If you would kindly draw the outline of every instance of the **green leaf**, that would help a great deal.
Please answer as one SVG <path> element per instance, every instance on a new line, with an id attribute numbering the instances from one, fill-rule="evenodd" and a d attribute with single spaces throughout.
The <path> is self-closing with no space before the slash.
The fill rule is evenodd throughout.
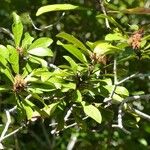
<path id="1" fill-rule="evenodd" d="M 124 96 L 129 96 L 129 92 L 128 91 L 125 87 L 121 86 L 117 86 L 115 91 L 114 92 L 119 95 Z M 114 85 L 105 85 L 104 88 L 106 88 L 111 94 L 112 89 L 113 91 Z"/>
<path id="2" fill-rule="evenodd" d="M 36 14 L 36 16 L 38 16 L 44 13 L 45 13 L 53 11 L 57 11 L 72 10 L 83 10 L 86 8 L 78 6 L 70 4 L 52 4 L 54 5 L 50 5 L 44 6 L 39 8 Z"/>
<path id="3" fill-rule="evenodd" d="M 17 74 L 19 73 L 19 54 L 15 48 L 13 46 L 9 45 L 7 47 L 9 51 L 10 56 L 9 57 L 9 61 L 12 67 L 14 72 Z"/>
<path id="4" fill-rule="evenodd" d="M 36 48 L 28 50 L 28 53 L 33 55 L 42 57 L 47 56 L 53 56 L 53 55 L 52 51 L 48 48 L 43 47 L 40 47 Z"/>
<path id="5" fill-rule="evenodd" d="M 41 74 L 41 78 L 42 82 L 44 82 L 48 80 L 52 75 L 52 73 L 50 72 L 45 72 Z"/>
<path id="6" fill-rule="evenodd" d="M 1 45 L 0 46 L 0 55 L 4 57 L 4 58 L 8 60 L 9 58 L 9 51 L 5 46 Z"/>
<path id="7" fill-rule="evenodd" d="M 0 88 L 0 92 L 5 92 L 11 90 L 10 86 L 6 85 L 1 85 Z"/>
<path id="8" fill-rule="evenodd" d="M 23 49 L 27 49 L 29 45 L 31 45 L 33 40 L 35 39 L 31 36 L 30 35 L 27 31 L 25 34 L 24 40 L 23 38 L 22 43 L 22 47 Z"/>
<path id="9" fill-rule="evenodd" d="M 98 55 L 103 55 L 106 54 L 104 55 L 109 54 L 115 54 L 121 51 L 122 51 L 122 50 L 116 47 L 111 45 L 111 44 L 104 42 L 97 44 L 94 49 L 94 53 L 96 53 Z"/>
<path id="10" fill-rule="evenodd" d="M 86 58 L 80 50 L 73 45 L 71 44 L 64 44 L 59 41 L 58 40 L 57 44 L 63 46 L 66 50 L 72 54 L 79 60 L 83 63 L 86 64 L 87 62 Z"/>
<path id="11" fill-rule="evenodd" d="M 115 89 L 115 93 L 120 94 L 118 95 L 129 96 L 129 92 L 128 91 L 125 87 L 121 86 L 117 86 L 116 91 Z"/>
<path id="12" fill-rule="evenodd" d="M 82 102 L 82 96 L 80 91 L 78 90 L 76 90 L 76 97 L 75 101 L 78 102 Z"/>
<path id="13" fill-rule="evenodd" d="M 78 65 L 71 57 L 67 56 L 63 56 L 70 64 L 71 68 L 75 74 L 76 72 L 77 74 Z"/>
<path id="14" fill-rule="evenodd" d="M 43 59 L 38 57 L 32 56 L 30 56 L 29 59 L 29 61 L 33 62 L 31 63 L 41 64 L 42 67 L 47 67 L 48 64 L 46 63 L 48 62 Z"/>
<path id="15" fill-rule="evenodd" d="M 24 99 L 22 102 L 22 105 L 26 113 L 28 121 L 29 120 L 31 120 L 33 115 L 33 110 L 32 109 Z"/>
<path id="16" fill-rule="evenodd" d="M 48 113 L 46 113 L 42 110 L 29 100 L 28 99 L 24 99 L 26 100 L 22 101 L 25 106 L 26 108 L 27 106 L 26 112 L 28 119 L 33 119 L 31 118 L 42 116 L 43 118 L 46 117 L 50 117 L 46 114 Z"/>
<path id="17" fill-rule="evenodd" d="M 123 100 L 123 98 L 118 95 L 114 93 L 113 95 L 112 102 L 112 103 L 117 104 L 121 103 Z"/>
<path id="18" fill-rule="evenodd" d="M 43 108 L 42 110 L 48 114 L 50 116 L 53 114 L 59 103 L 60 102 L 55 102 L 57 103 L 53 103 Z"/>
<path id="19" fill-rule="evenodd" d="M 124 41 L 128 40 L 124 37 L 123 37 L 121 33 L 116 33 L 112 34 L 108 34 L 105 36 L 105 40 L 108 41 Z"/>
<path id="20" fill-rule="evenodd" d="M 1 67 L 0 71 L 8 77 L 8 80 L 9 78 L 11 82 L 14 82 L 14 79 L 12 74 L 9 68 L 2 69 Z"/>
<path id="21" fill-rule="evenodd" d="M 12 31 L 14 35 L 14 38 L 16 47 L 19 47 L 20 45 L 21 38 L 23 33 L 23 27 L 20 17 L 14 12 L 13 14 L 13 18 L 14 22 L 13 20 Z"/>
<path id="22" fill-rule="evenodd" d="M 36 40 L 30 45 L 29 50 L 36 48 L 37 48 L 41 47 L 46 48 L 52 44 L 53 40 L 51 38 L 43 37 L 41 38 L 39 38 Z"/>
<path id="23" fill-rule="evenodd" d="M 61 84 L 63 87 L 61 91 L 64 92 L 66 92 L 70 90 L 75 90 L 76 88 L 76 84 L 71 82 L 67 83 Z"/>
<path id="24" fill-rule="evenodd" d="M 5 58 L 4 59 L 3 55 L 0 54 L 0 63 L 4 66 L 6 67 L 7 66 L 7 62 Z"/>
<path id="25" fill-rule="evenodd" d="M 89 55 L 89 51 L 88 50 L 83 43 L 76 38 L 74 36 L 64 32 L 60 32 L 62 33 L 57 34 L 57 38 L 58 37 L 62 38 L 68 41 L 69 42 L 70 42 L 76 46 L 76 47 L 80 48 L 83 53 Z"/>
<path id="26" fill-rule="evenodd" d="M 102 117 L 100 111 L 94 106 L 90 104 L 87 104 L 87 103 L 83 101 L 81 104 L 82 104 L 83 108 L 84 111 L 86 115 L 90 117 L 99 123 L 103 122 L 102 121 Z"/>

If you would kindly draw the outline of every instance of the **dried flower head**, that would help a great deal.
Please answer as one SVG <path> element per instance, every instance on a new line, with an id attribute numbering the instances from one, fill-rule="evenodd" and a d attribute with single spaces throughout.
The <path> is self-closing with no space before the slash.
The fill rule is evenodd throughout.
<path id="1" fill-rule="evenodd" d="M 21 75 L 17 74 L 14 79 L 13 87 L 13 91 L 16 92 L 22 92 L 20 91 L 24 90 L 24 88 L 25 88 L 27 83 L 23 77 Z"/>
<path id="2" fill-rule="evenodd" d="M 24 55 L 23 54 L 23 48 L 21 47 L 17 47 L 16 49 L 20 56 Z"/>
<path id="3" fill-rule="evenodd" d="M 141 45 L 141 38 L 143 37 L 144 31 L 145 30 L 141 29 L 133 33 L 133 35 L 129 38 L 128 42 L 132 47 L 134 49 L 139 49 Z"/>
<path id="4" fill-rule="evenodd" d="M 107 61 L 107 59 L 106 55 L 100 55 L 96 53 L 91 53 L 90 57 L 93 62 L 99 63 L 105 65 L 106 65 Z"/>

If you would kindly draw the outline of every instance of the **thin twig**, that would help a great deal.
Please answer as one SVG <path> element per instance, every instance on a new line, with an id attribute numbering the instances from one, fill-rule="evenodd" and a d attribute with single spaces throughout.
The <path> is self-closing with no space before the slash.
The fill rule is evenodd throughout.
<path id="1" fill-rule="evenodd" d="M 66 122 L 70 116 L 73 110 L 73 107 L 70 107 L 70 108 L 67 112 L 66 116 L 64 118 L 65 123 Z"/>
<path id="2" fill-rule="evenodd" d="M 114 83 L 116 86 L 117 81 L 118 83 L 117 78 L 117 61 L 115 57 L 114 60 L 114 65 L 113 69 L 114 77 Z"/>
<path id="3" fill-rule="evenodd" d="M 29 19 L 31 22 L 31 23 L 35 30 L 42 31 L 46 29 L 50 28 L 56 25 L 56 23 L 57 25 L 59 21 L 64 17 L 65 13 L 66 12 L 63 12 L 58 20 L 54 23 L 49 25 L 42 28 L 38 28 L 34 23 L 31 17 L 29 16 L 31 15 L 28 15 Z"/>
<path id="4" fill-rule="evenodd" d="M 76 121 L 75 123 L 69 125 L 64 127 L 61 131 L 62 131 L 66 129 L 70 128 L 77 125 Z M 56 127 L 55 129 L 51 131 L 51 134 L 58 134 L 60 131 L 57 131 Z M 90 117 L 87 116 L 85 117 L 81 120 L 85 120 Z M 57 124 L 56 123 L 56 125 L 57 125 Z"/>
<path id="5" fill-rule="evenodd" d="M 4 136 L 1 140 L 3 140 L 13 135 L 19 131 L 24 127 L 24 125 L 18 128 L 12 132 Z"/>
<path id="6" fill-rule="evenodd" d="M 142 118 L 147 120 L 150 121 L 150 115 L 144 113 L 134 108 L 129 108 L 129 110 Z"/>
<path id="7" fill-rule="evenodd" d="M 11 34 L 10 30 L 2 27 L 0 27 L 0 32 L 2 32 L 8 35 L 13 39 L 14 39 L 14 37 L 12 33 Z"/>
<path id="8" fill-rule="evenodd" d="M 12 109 L 8 110 L 5 111 L 7 119 L 7 121 L 4 129 L 0 137 L 0 143 L 2 141 L 8 130 L 9 126 L 11 122 L 11 118 L 10 113 L 14 111 L 15 109 L 16 111 L 17 106 L 14 106 Z"/>
<path id="9" fill-rule="evenodd" d="M 133 74 L 118 82 L 117 81 L 117 85 L 119 85 L 123 83 L 128 80 L 137 76 L 139 76 L 139 73 L 134 73 L 136 74 Z"/>
<path id="10" fill-rule="evenodd" d="M 106 108 L 110 106 L 111 105 L 111 101 L 115 92 L 115 91 L 117 87 L 117 61 L 115 57 L 114 60 L 114 64 L 113 68 L 114 78 L 114 86 L 111 92 L 109 97 L 104 100 L 104 102 L 107 102 L 107 105 L 103 106 Z"/>
<path id="11" fill-rule="evenodd" d="M 72 134 L 69 142 L 67 146 L 67 150 L 73 150 L 74 147 L 76 142 L 77 142 L 77 135 L 73 134 Z"/>
<path id="12" fill-rule="evenodd" d="M 104 1 L 103 0 L 99 0 L 99 3 L 101 7 L 101 9 L 104 15 L 107 16 L 106 10 L 104 6 Z M 106 28 L 111 29 L 109 22 L 107 18 L 105 18 L 105 20 Z"/>

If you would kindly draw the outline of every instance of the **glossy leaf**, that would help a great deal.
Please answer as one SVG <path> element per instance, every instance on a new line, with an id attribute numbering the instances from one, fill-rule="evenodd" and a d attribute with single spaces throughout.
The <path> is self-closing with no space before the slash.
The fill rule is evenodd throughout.
<path id="1" fill-rule="evenodd" d="M 33 115 L 33 111 L 31 107 L 24 101 L 22 101 L 22 105 L 26 113 L 28 121 L 29 120 L 31 120 Z"/>
<path id="2" fill-rule="evenodd" d="M 38 47 L 36 48 L 35 48 L 28 50 L 28 53 L 33 55 L 36 56 L 44 57 L 45 56 L 53 56 L 53 55 L 52 51 L 48 48 L 44 47 Z"/>
<path id="3" fill-rule="evenodd" d="M 76 101 L 78 102 L 82 102 L 82 96 L 80 91 L 78 89 L 76 92 Z"/>
<path id="4" fill-rule="evenodd" d="M 53 103 L 47 106 L 42 109 L 44 111 L 50 116 L 51 116 L 57 107 L 59 103 L 60 102 L 55 102 L 57 103 Z"/>
<path id="5" fill-rule="evenodd" d="M 9 57 L 9 61 L 12 67 L 14 72 L 18 74 L 19 72 L 19 54 L 16 49 L 12 46 L 8 45 L 7 47 L 9 51 L 10 56 Z"/>
<path id="6" fill-rule="evenodd" d="M 47 67 L 48 64 L 47 63 L 44 59 L 34 56 L 30 56 L 29 61 L 30 61 L 37 64 L 41 64 L 42 67 Z"/>
<path id="7" fill-rule="evenodd" d="M 0 63 L 4 66 L 6 67 L 7 63 L 7 60 L 4 58 L 2 54 L 0 54 Z"/>
<path id="8" fill-rule="evenodd" d="M 42 47 L 46 48 L 52 44 L 53 40 L 49 38 L 45 37 L 41 37 L 43 38 L 39 38 L 32 43 L 29 48 L 29 50 L 36 48 Z"/>
<path id="9" fill-rule="evenodd" d="M 123 100 L 123 98 L 117 94 L 114 93 L 113 96 L 112 103 L 117 104 L 121 103 Z"/>
<path id="10" fill-rule="evenodd" d="M 119 52 L 122 51 L 122 50 L 116 47 L 111 45 L 112 44 L 102 42 L 98 44 L 97 44 L 94 49 L 94 53 L 96 53 L 98 55 L 110 54 L 114 54 Z"/>
<path id="11" fill-rule="evenodd" d="M 0 71 L 7 76 L 8 80 L 9 78 L 12 83 L 14 80 L 13 76 L 9 68 L 5 68 L 5 69 L 0 68 Z"/>
<path id="12" fill-rule="evenodd" d="M 64 44 L 60 42 L 57 42 L 57 44 L 63 46 L 66 50 L 72 54 L 79 60 L 83 63 L 86 63 L 87 62 L 86 58 L 80 50 L 73 45 L 71 44 Z"/>
<path id="13" fill-rule="evenodd" d="M 0 46 L 0 55 L 4 58 L 8 60 L 9 58 L 9 51 L 5 46 L 1 45 Z"/>
<path id="14" fill-rule="evenodd" d="M 27 49 L 29 45 L 31 45 L 33 40 L 35 39 L 31 36 L 30 35 L 27 31 L 24 36 L 24 39 L 22 41 L 22 47 L 23 49 Z"/>
<path id="15" fill-rule="evenodd" d="M 14 35 L 14 38 L 16 47 L 19 47 L 20 46 L 20 42 L 22 37 L 23 31 L 23 26 L 20 18 L 14 11 L 13 15 L 13 19 L 14 21 L 12 27 L 12 31 Z"/>
<path id="16" fill-rule="evenodd" d="M 74 36 L 64 32 L 62 32 L 60 33 L 56 36 L 64 39 L 73 44 L 77 47 L 81 49 L 81 52 L 82 50 L 84 54 L 89 54 L 89 51 L 88 50 L 83 43 L 76 38 Z"/>
<path id="17" fill-rule="evenodd" d="M 121 41 L 119 40 L 123 41 L 128 40 L 124 37 L 123 37 L 121 33 L 116 33 L 112 34 L 108 34 L 105 36 L 105 40 L 108 41 Z"/>
<path id="18" fill-rule="evenodd" d="M 78 68 L 78 64 L 70 57 L 68 56 L 64 56 L 65 59 L 70 63 L 71 69 L 72 69 L 74 73 L 76 73 Z"/>
<path id="19" fill-rule="evenodd" d="M 72 10 L 80 10 L 78 9 L 82 10 L 85 9 L 85 8 L 78 6 L 70 4 L 52 4 L 54 5 L 50 5 L 44 6 L 39 8 L 36 14 L 36 16 L 38 16 L 45 13 L 53 11 L 57 11 Z"/>
<path id="20" fill-rule="evenodd" d="M 86 115 L 90 117 L 99 123 L 103 122 L 102 121 L 102 117 L 100 111 L 94 106 L 90 104 L 87 104 L 87 103 L 83 101 L 81 104 L 82 104 L 83 108 L 84 111 Z"/>
<path id="21" fill-rule="evenodd" d="M 115 91 L 116 93 L 120 95 L 129 96 L 129 92 L 128 91 L 125 87 L 121 86 L 117 86 L 116 90 Z"/>

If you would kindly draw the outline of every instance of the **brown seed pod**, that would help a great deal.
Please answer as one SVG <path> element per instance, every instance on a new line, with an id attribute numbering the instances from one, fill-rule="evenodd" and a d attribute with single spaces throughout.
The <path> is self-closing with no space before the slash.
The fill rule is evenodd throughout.
<path id="1" fill-rule="evenodd" d="M 23 48 L 21 47 L 17 47 L 16 49 L 20 56 L 24 55 L 23 54 Z"/>
<path id="2" fill-rule="evenodd" d="M 141 46 L 141 38 L 143 37 L 144 31 L 145 30 L 141 29 L 133 33 L 133 36 L 132 34 L 128 41 L 129 45 L 131 45 L 134 50 L 139 49 Z"/>
<path id="3" fill-rule="evenodd" d="M 90 57 L 93 62 L 99 63 L 105 65 L 107 64 L 107 56 L 105 55 L 100 55 L 96 53 L 91 53 Z"/>
<path id="4" fill-rule="evenodd" d="M 25 88 L 27 83 L 23 77 L 21 75 L 17 74 L 14 79 L 13 87 L 13 91 L 16 92 L 22 92 L 20 91 L 24 90 L 24 88 Z"/>

